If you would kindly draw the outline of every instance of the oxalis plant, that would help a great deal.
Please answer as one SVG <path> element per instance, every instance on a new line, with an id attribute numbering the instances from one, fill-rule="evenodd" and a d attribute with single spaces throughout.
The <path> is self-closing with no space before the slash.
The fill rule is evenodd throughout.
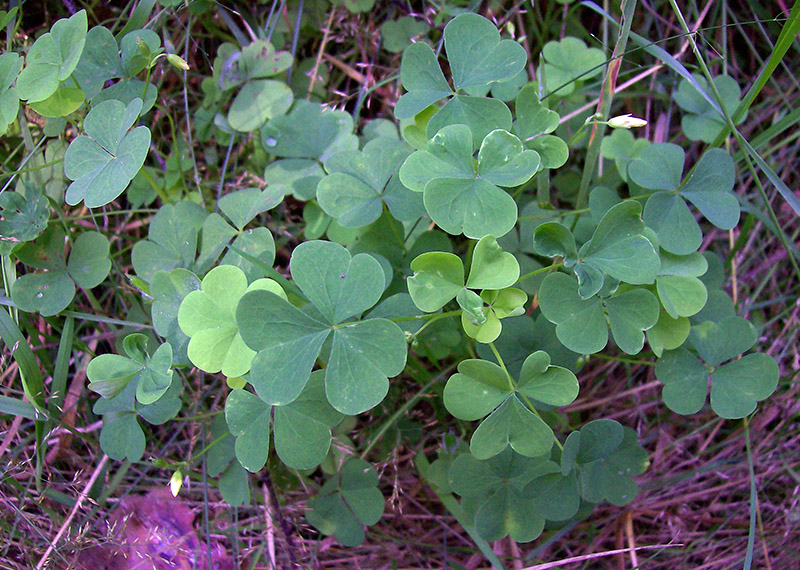
<path id="1" fill-rule="evenodd" d="M 429 392 L 455 419 L 435 459 L 418 452 L 417 469 L 488 557 L 487 540 L 533 541 L 545 529 L 587 517 L 598 503 L 626 505 L 638 494 L 634 477 L 646 471 L 649 457 L 632 428 L 601 416 L 577 426 L 560 410 L 579 397 L 581 368 L 595 354 L 654 363 L 664 402 L 675 414 L 695 414 L 707 406 L 723 419 L 745 418 L 777 387 L 778 367 L 771 357 L 753 350 L 758 335 L 724 291 L 722 263 L 712 252 L 700 253 L 705 228 L 733 229 L 740 219 L 733 160 L 726 151 L 713 147 L 688 166 L 682 147 L 633 137 L 634 118 L 592 116 L 576 130 L 622 127 L 603 140 L 600 152 L 617 169 L 617 185 L 590 184 L 573 194 L 550 182 L 582 142 L 578 135 L 565 142 L 554 102 L 581 96 L 582 85 L 602 72 L 605 55 L 572 37 L 544 45 L 535 81 L 527 75 L 527 52 L 480 15 L 461 14 L 445 25 L 442 55 L 422 40 L 404 50 L 395 120 L 374 120 L 357 137 L 352 116 L 310 101 L 285 79 L 294 59 L 262 37 L 246 45 L 221 45 L 194 121 L 199 141 L 215 138 L 224 144 L 251 137 L 264 159 L 264 185 L 191 200 L 180 158 L 160 178 L 146 165 L 151 138 L 146 119 L 158 98 L 150 73 L 170 61 L 181 73 L 187 65 L 147 29 L 88 28 L 84 11 L 59 21 L 22 56 L 12 52 L 0 55 L 0 108 L 6 129 L 14 127 L 20 101 L 44 117 L 44 157 L 63 155 L 63 172 L 34 169 L 0 195 L 4 282 L 14 308 L 48 317 L 64 313 L 67 327 L 75 324 L 68 308 L 79 286 L 95 306 L 91 289 L 104 281 L 111 267 L 108 239 L 98 231 L 69 232 L 49 211 L 64 204 L 103 207 L 122 196 L 140 204 L 159 195 L 164 203 L 149 221 L 148 236 L 130 249 L 130 282 L 142 295 L 152 332 L 125 335 L 119 354 L 97 354 L 86 370 L 102 422 L 99 445 L 111 459 L 137 461 L 146 453 L 148 426 L 171 422 L 184 409 L 183 386 L 191 372 L 225 376 L 224 412 L 210 421 L 210 442 L 193 458 L 158 465 L 172 468 L 175 493 L 202 457 L 222 496 L 233 506 L 251 502 L 248 472 L 283 471 L 317 490 L 307 503 L 307 522 L 347 546 L 358 545 L 384 512 L 384 499 L 370 453 L 411 407 Z M 724 126 L 695 90 L 698 78 L 679 85 L 685 129 L 692 139 L 712 140 Z M 276 268 L 276 242 L 262 215 L 288 199 L 304 204 L 304 233 L 280 240 L 290 259 Z M 46 427 L 49 407 L 40 373 L 26 365 L 24 388 L 39 424 Z M 7 311 L 0 311 L 4 341 L 21 337 Z M 734 107 L 739 87 L 722 81 Z M 351 438 L 356 425 L 369 435 L 362 444 Z M 590 183 L 596 164 L 585 163 Z M 24 340 L 16 358 L 27 359 Z"/>

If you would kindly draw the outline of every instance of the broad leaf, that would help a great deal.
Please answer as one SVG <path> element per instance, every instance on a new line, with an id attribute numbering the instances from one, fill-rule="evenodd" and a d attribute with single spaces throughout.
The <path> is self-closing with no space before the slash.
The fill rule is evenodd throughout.
<path id="1" fill-rule="evenodd" d="M 658 301 L 653 294 L 643 289 L 632 289 L 604 299 L 596 298 L 582 299 L 579 294 L 577 281 L 562 273 L 553 273 L 544 280 L 540 288 L 539 298 L 542 314 L 556 325 L 556 336 L 571 351 L 587 354 L 598 352 L 606 346 L 609 326 L 618 346 L 629 354 L 636 354 L 643 348 L 644 332 L 656 324 L 659 313 Z"/>
<path id="2" fill-rule="evenodd" d="M 544 527 L 545 520 L 539 510 L 535 508 L 531 495 L 522 491 L 531 480 L 558 469 L 554 463 L 543 458 L 535 459 L 521 456 L 508 449 L 502 453 L 483 462 L 468 454 L 458 455 L 449 468 L 449 480 L 452 491 L 476 503 L 475 526 L 480 536 L 489 541 L 499 540 L 509 535 L 516 542 L 530 542 L 540 535 Z"/>
<path id="3" fill-rule="evenodd" d="M 547 83 L 547 92 L 555 92 L 559 96 L 564 97 L 571 94 L 575 89 L 577 83 L 600 74 L 607 58 L 600 49 L 587 47 L 583 41 L 574 37 L 566 37 L 560 41 L 551 41 L 545 44 L 542 50 L 542 56 L 545 60 L 544 73 Z"/>
<path id="4" fill-rule="evenodd" d="M 246 294 L 237 306 L 236 319 L 244 341 L 252 349 L 258 352 L 253 361 L 250 379 L 262 399 L 271 404 L 284 405 L 294 401 L 302 391 L 326 339 L 332 335 L 331 353 L 325 373 L 326 394 L 333 407 L 345 414 L 354 415 L 376 406 L 388 392 L 388 378 L 398 375 L 405 366 L 407 349 L 404 334 L 398 326 L 384 319 L 373 319 L 343 322 L 356 317 L 377 303 L 384 289 L 384 276 L 380 265 L 372 256 L 365 254 L 350 255 L 342 246 L 330 242 L 310 241 L 298 246 L 293 253 L 290 266 L 295 283 L 313 304 L 301 310 L 269 293 L 257 291 Z"/>
<path id="5" fill-rule="evenodd" d="M 355 547 L 362 543 L 365 537 L 362 525 L 372 526 L 381 518 L 384 508 L 384 499 L 377 487 L 378 477 L 374 469 L 363 460 L 351 458 L 342 465 L 341 471 L 323 486 L 318 496 L 308 501 L 308 508 L 306 515 L 307 521 L 325 535 L 334 535 L 343 546 Z"/>
<path id="6" fill-rule="evenodd" d="M 496 455 L 509 446 L 516 452 L 529 457 L 544 455 L 550 451 L 554 438 L 552 430 L 522 401 L 528 398 L 552 405 L 566 405 L 574 400 L 578 392 L 578 381 L 571 372 L 563 368 L 550 365 L 550 357 L 545 353 L 540 351 L 530 355 L 522 366 L 519 383 L 514 382 L 501 367 L 490 362 L 481 360 L 466 360 L 459 364 L 457 373 L 449 379 L 444 391 L 444 401 L 448 411 L 460 419 L 469 420 L 479 419 L 489 414 L 473 434 L 470 446 L 472 454 L 478 459 L 486 459 Z"/>
<path id="7" fill-rule="evenodd" d="M 323 162 L 339 151 L 358 149 L 358 139 L 353 133 L 353 119 L 347 112 L 323 108 L 320 104 L 297 100 L 288 114 L 274 117 L 261 129 L 261 140 L 264 147 L 270 154 L 281 157 L 314 159 Z"/>
<path id="8" fill-rule="evenodd" d="M 81 233 L 74 242 L 67 265 L 67 270 L 77 285 L 85 289 L 90 289 L 99 285 L 107 276 L 111 267 L 111 261 L 109 257 L 109 250 L 110 246 L 107 238 L 99 232 L 90 231 Z"/>
<path id="9" fill-rule="evenodd" d="M 682 128 L 688 139 L 694 141 L 700 140 L 706 143 L 711 143 L 728 124 L 725 119 L 688 80 L 684 78 L 680 82 L 677 90 L 673 94 L 675 102 L 687 113 L 683 115 L 681 122 Z M 721 101 L 716 101 L 731 116 L 740 104 L 741 91 L 739 86 L 734 79 L 726 75 L 720 75 L 713 78 L 714 86 L 721 96 Z M 694 79 L 700 87 L 710 94 L 711 90 L 706 79 L 702 75 L 693 74 Z M 745 114 L 739 119 L 739 123 L 746 118 Z"/>
<path id="10" fill-rule="evenodd" d="M 323 210 L 345 227 L 360 227 L 370 224 L 379 218 L 385 204 L 396 219 L 403 221 L 413 221 L 425 214 L 421 197 L 405 188 L 400 182 L 397 173 L 400 166 L 411 151 L 406 143 L 386 138 L 378 138 L 366 144 L 363 150 L 343 151 L 332 156 L 325 164 L 328 175 L 320 181 L 317 187 L 317 199 Z"/>
<path id="11" fill-rule="evenodd" d="M 656 377 L 664 386 L 662 397 L 669 408 L 677 413 L 686 415 L 698 412 L 706 402 L 709 374 L 711 379 L 711 407 L 717 415 L 730 419 L 742 418 L 753 412 L 757 403 L 772 394 L 777 387 L 779 372 L 776 361 L 764 353 L 749 354 L 725 364 L 721 364 L 751 348 L 756 340 L 755 329 L 744 319 L 737 317 L 726 317 L 718 323 L 707 321 L 692 327 L 689 340 L 706 362 L 702 362 L 684 348 L 665 352 L 655 366 Z"/>
<path id="12" fill-rule="evenodd" d="M 60 19 L 52 26 L 51 30 L 38 38 L 28 52 L 26 59 L 26 66 L 19 75 L 17 82 L 17 92 L 20 98 L 31 103 L 45 100 L 56 91 L 60 82 L 67 80 L 75 69 L 81 56 L 86 40 L 88 24 L 86 10 L 81 10 L 67 19 Z"/>
<path id="13" fill-rule="evenodd" d="M 404 185 L 414 191 L 422 191 L 426 209 L 433 220 L 446 232 L 456 235 L 461 233 L 476 240 L 490 234 L 498 237 L 507 234 L 515 223 L 517 214 L 516 204 L 509 194 L 499 188 L 497 184 L 513 186 L 525 183 L 539 168 L 539 156 L 534 151 L 524 150 L 518 139 L 506 131 L 496 130 L 485 137 L 479 151 L 477 164 L 474 163 L 471 129 L 464 125 L 452 125 L 443 128 L 430 140 L 425 150 L 417 151 L 407 158 L 400 170 L 400 178 Z"/>
<path id="14" fill-rule="evenodd" d="M 187 350 L 188 357 L 195 366 L 209 373 L 221 372 L 228 377 L 240 377 L 248 372 L 255 352 L 246 346 L 239 333 L 235 315 L 237 305 L 240 299 L 247 291 L 264 290 L 285 298 L 285 294 L 279 284 L 269 279 L 257 280 L 248 286 L 246 277 L 243 271 L 235 266 L 221 265 L 211 270 L 203 279 L 200 290 L 189 292 L 181 303 L 178 315 L 178 322 L 182 330 L 190 339 Z"/>
<path id="15" fill-rule="evenodd" d="M 93 208 L 105 205 L 117 198 L 126 188 L 142 166 L 149 150 L 150 132 L 147 127 L 142 126 L 129 130 L 135 122 L 142 108 L 142 100 L 136 98 L 126 106 L 119 101 L 112 100 L 97 104 L 87 115 L 84 121 L 85 135 L 79 136 L 71 142 L 64 157 L 64 167 L 66 176 L 73 181 L 66 192 L 66 202 L 72 206 L 83 200 L 87 207 Z"/>

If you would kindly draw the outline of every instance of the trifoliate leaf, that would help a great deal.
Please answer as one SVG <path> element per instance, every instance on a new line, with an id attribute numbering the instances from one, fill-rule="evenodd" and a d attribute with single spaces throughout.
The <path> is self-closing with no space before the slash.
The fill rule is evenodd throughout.
<path id="1" fill-rule="evenodd" d="M 142 100 L 136 98 L 126 106 L 122 102 L 113 100 L 97 104 L 87 115 L 84 121 L 85 135 L 79 136 L 71 142 L 64 156 L 64 167 L 66 176 L 73 181 L 66 192 L 66 202 L 72 206 L 83 200 L 87 207 L 93 208 L 105 205 L 117 198 L 126 188 L 142 166 L 149 150 L 150 132 L 147 127 L 142 126 L 129 130 L 135 122 L 142 108 Z"/>
<path id="2" fill-rule="evenodd" d="M 352 458 L 345 462 L 338 474 L 323 486 L 318 496 L 308 501 L 308 508 L 306 515 L 307 521 L 325 535 L 334 535 L 342 545 L 353 547 L 359 545 L 365 537 L 362 525 L 371 526 L 379 520 L 384 511 L 384 499 L 377 487 L 378 477 L 374 469 L 363 460 Z"/>
<path id="3" fill-rule="evenodd" d="M 285 294 L 279 284 L 269 279 L 257 280 L 248 286 L 246 277 L 243 271 L 235 266 L 221 265 L 211 270 L 202 280 L 201 289 L 188 293 L 181 303 L 178 315 L 178 322 L 182 330 L 190 339 L 187 350 L 188 357 L 195 366 L 209 373 L 221 372 L 230 378 L 241 376 L 248 372 L 255 352 L 245 345 L 237 327 L 235 314 L 237 305 L 240 299 L 247 291 L 264 290 L 285 298 Z"/>
<path id="4" fill-rule="evenodd" d="M 28 52 L 26 59 L 26 66 L 19 75 L 16 88 L 19 98 L 32 103 L 45 100 L 56 91 L 60 82 L 67 80 L 77 66 L 86 41 L 88 24 L 86 10 L 81 10 L 67 19 L 60 19 L 52 26 L 51 30 L 38 38 Z"/>

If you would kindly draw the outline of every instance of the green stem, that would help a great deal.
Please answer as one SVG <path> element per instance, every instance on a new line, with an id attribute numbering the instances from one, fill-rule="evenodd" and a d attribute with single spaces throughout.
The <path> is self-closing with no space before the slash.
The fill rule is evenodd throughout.
<path id="1" fill-rule="evenodd" d="M 609 116 L 622 55 L 625 51 L 631 29 L 633 13 L 636 5 L 636 0 L 622 0 L 622 23 L 603 84 L 597 112 L 605 118 Z M 588 198 L 588 190 L 593 180 L 600 153 L 600 149 L 604 133 L 605 126 L 596 122 L 593 126 L 581 181 L 575 207 L 579 209 L 585 206 Z M 573 231 L 578 219 L 577 215 L 573 221 L 572 227 Z"/>
<path id="2" fill-rule="evenodd" d="M 559 262 L 530 272 L 519 278 L 515 284 L 518 284 L 527 279 L 535 276 L 542 273 L 557 269 L 560 267 L 564 266 L 564 262 Z"/>
<path id="3" fill-rule="evenodd" d="M 432 379 L 402 406 L 383 424 L 364 449 L 360 455 L 360 459 L 364 460 L 373 447 L 382 439 L 388 429 L 419 401 L 424 394 L 438 382 L 451 372 L 457 365 L 452 364 Z"/>

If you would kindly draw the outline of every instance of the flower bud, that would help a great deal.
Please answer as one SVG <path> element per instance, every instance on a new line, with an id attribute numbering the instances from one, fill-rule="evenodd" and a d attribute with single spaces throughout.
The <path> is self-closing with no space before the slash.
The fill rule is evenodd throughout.
<path id="1" fill-rule="evenodd" d="M 640 118 L 634 117 L 630 114 L 624 114 L 626 115 L 617 116 L 609 119 L 607 123 L 609 127 L 617 129 L 621 128 L 624 129 L 628 129 L 645 126 L 648 122 L 645 120 Z"/>
<path id="2" fill-rule="evenodd" d="M 187 62 L 182 58 L 176 54 L 170 52 L 167 56 L 168 62 L 177 68 L 186 71 L 188 71 L 190 68 Z"/>
<path id="3" fill-rule="evenodd" d="M 173 497 L 177 497 L 183 483 L 183 477 L 182 473 L 180 469 L 177 469 L 173 474 L 169 482 L 170 490 L 173 496 Z"/>

